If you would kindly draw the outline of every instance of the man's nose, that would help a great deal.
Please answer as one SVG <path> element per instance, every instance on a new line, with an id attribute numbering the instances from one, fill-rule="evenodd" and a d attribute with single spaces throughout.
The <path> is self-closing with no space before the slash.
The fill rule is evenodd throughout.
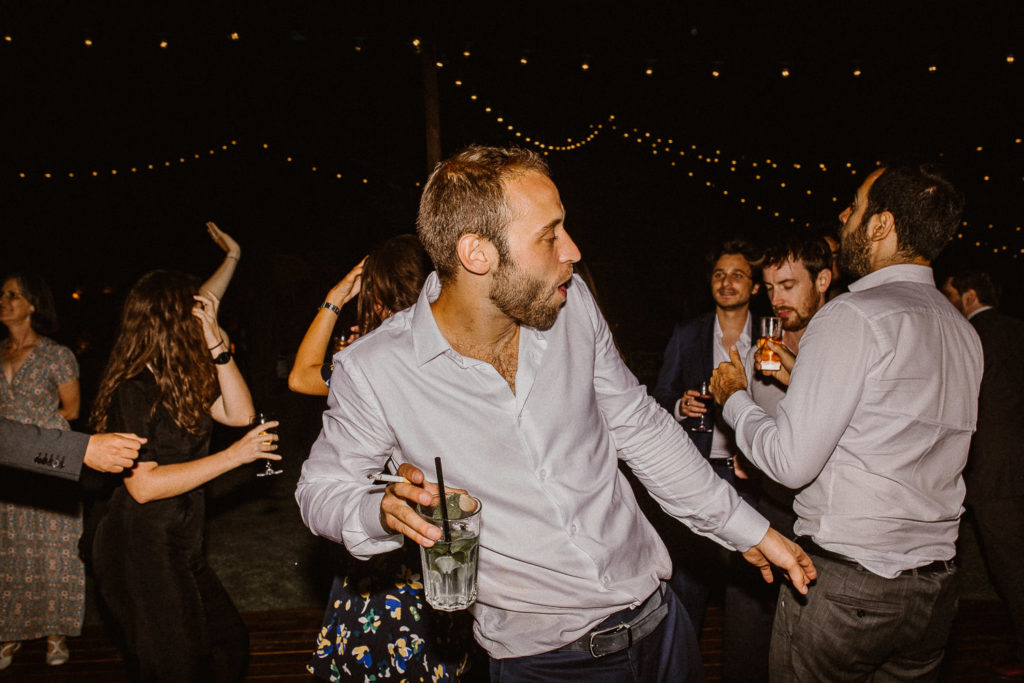
<path id="1" fill-rule="evenodd" d="M 845 225 L 851 213 L 850 207 L 846 207 L 839 215 L 839 220 Z"/>
<path id="2" fill-rule="evenodd" d="M 560 260 L 564 262 L 573 263 L 580 261 L 581 257 L 581 253 L 577 246 L 570 236 L 568 232 L 564 232 L 561 248 Z"/>

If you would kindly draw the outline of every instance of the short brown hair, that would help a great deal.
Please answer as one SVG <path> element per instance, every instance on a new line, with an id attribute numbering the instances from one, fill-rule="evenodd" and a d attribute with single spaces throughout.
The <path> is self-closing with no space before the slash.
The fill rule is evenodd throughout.
<path id="1" fill-rule="evenodd" d="M 504 260 L 508 255 L 506 229 L 512 217 L 505 195 L 505 184 L 510 178 L 529 172 L 536 172 L 550 178 L 550 168 L 542 156 L 530 150 L 519 148 L 503 148 L 473 145 L 439 163 L 429 177 L 422 195 L 417 220 L 417 233 L 432 260 L 442 282 L 452 279 L 460 266 L 456 251 L 458 240 L 465 234 L 476 234 L 490 241 Z"/>

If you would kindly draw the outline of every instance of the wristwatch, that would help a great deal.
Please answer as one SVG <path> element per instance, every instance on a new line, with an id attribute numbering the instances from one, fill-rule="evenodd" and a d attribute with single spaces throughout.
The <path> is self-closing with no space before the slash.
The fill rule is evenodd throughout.
<path id="1" fill-rule="evenodd" d="M 327 309 L 340 316 L 341 312 L 341 308 L 331 303 L 332 302 L 324 301 L 317 309 Z"/>
<path id="2" fill-rule="evenodd" d="M 224 351 L 212 359 L 212 363 L 219 365 L 227 364 L 231 360 L 232 356 L 230 351 Z"/>

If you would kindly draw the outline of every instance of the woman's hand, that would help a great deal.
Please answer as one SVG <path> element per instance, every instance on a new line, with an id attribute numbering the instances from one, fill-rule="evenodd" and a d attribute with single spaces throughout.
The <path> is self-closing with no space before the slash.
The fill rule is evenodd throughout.
<path id="1" fill-rule="evenodd" d="M 206 223 L 207 230 L 211 238 L 226 254 L 228 258 L 239 259 L 241 250 L 240 246 L 232 237 L 222 230 L 218 228 L 216 224 L 211 221 Z"/>
<path id="2" fill-rule="evenodd" d="M 244 436 L 225 450 L 232 462 L 237 466 L 253 462 L 260 459 L 275 460 L 281 460 L 282 456 L 273 453 L 277 448 L 278 435 L 269 431 L 279 426 L 279 421 L 271 421 L 266 423 L 257 425 Z"/>
<path id="3" fill-rule="evenodd" d="M 348 274 L 328 292 L 326 300 L 339 308 L 359 294 L 361 283 L 361 278 L 363 271 L 366 258 L 365 256 L 357 265 L 350 270 Z"/>
<path id="4" fill-rule="evenodd" d="M 193 295 L 197 303 L 192 310 L 192 315 L 200 321 L 207 347 L 212 351 L 225 344 L 225 337 L 217 321 L 217 317 L 219 306 L 219 299 L 209 292 Z M 228 349 L 222 348 L 218 353 Z"/>

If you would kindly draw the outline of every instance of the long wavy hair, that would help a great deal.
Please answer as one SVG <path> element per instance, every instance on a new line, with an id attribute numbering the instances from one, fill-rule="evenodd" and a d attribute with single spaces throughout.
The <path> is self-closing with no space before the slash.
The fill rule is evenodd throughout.
<path id="1" fill-rule="evenodd" d="M 357 305 L 358 326 L 360 334 L 366 334 L 380 325 L 383 320 L 395 313 L 408 307 L 415 303 L 426 278 L 433 268 L 429 256 L 417 237 L 411 234 L 401 234 L 386 241 L 373 250 L 365 262 Z"/>
<path id="2" fill-rule="evenodd" d="M 97 431 L 106 431 L 113 394 L 121 383 L 149 369 L 155 378 L 159 393 L 159 402 L 151 407 L 154 414 L 159 404 L 163 405 L 180 428 L 191 434 L 200 434 L 206 416 L 219 391 L 215 370 L 203 339 L 200 322 L 191 314 L 200 283 L 197 277 L 176 271 L 156 270 L 145 275 L 130 289 L 124 304 L 118 336 L 103 374 L 92 414 L 92 424 Z"/>

